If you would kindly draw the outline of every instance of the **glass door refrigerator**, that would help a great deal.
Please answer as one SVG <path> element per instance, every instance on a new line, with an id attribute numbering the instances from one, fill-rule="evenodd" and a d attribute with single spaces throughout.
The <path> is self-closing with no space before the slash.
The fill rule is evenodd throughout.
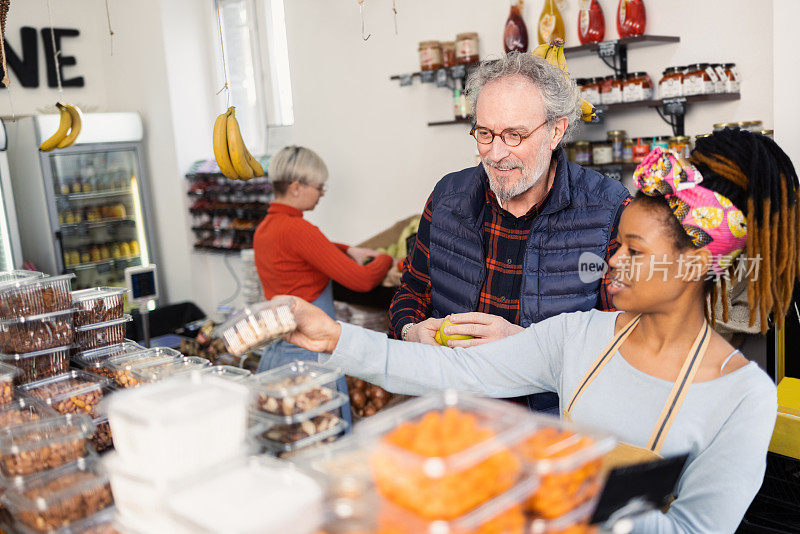
<path id="1" fill-rule="evenodd" d="M 23 264 L 14 199 L 6 150 L 7 146 L 7 138 L 5 128 L 0 128 L 0 271 L 12 270 L 21 268 Z"/>
<path id="2" fill-rule="evenodd" d="M 144 169 L 142 120 L 136 113 L 99 113 L 83 115 L 83 128 L 74 146 L 41 153 L 37 146 L 57 128 L 59 115 L 36 116 L 6 122 L 9 138 L 9 158 L 24 258 L 35 264 L 38 269 L 48 273 L 75 273 L 74 289 L 98 286 L 124 286 L 124 268 L 156 262 L 152 247 L 154 241 L 150 216 L 148 184 Z"/>

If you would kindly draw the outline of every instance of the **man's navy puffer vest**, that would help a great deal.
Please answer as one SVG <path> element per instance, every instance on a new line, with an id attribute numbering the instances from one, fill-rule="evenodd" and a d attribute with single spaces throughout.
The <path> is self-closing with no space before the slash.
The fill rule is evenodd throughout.
<path id="1" fill-rule="evenodd" d="M 586 251 L 604 259 L 620 205 L 629 193 L 619 182 L 566 160 L 563 149 L 559 149 L 553 153 L 557 160 L 557 169 L 551 193 L 534 221 L 527 241 L 520 298 L 520 325 L 524 327 L 560 313 L 589 310 L 597 306 L 601 280 L 583 284 L 579 277 L 579 257 Z M 434 317 L 443 317 L 448 314 L 476 310 L 485 276 L 484 234 L 483 229 L 485 202 L 485 171 L 482 165 L 446 175 L 436 186 L 432 195 L 432 219 L 430 232 L 431 296 Z"/>

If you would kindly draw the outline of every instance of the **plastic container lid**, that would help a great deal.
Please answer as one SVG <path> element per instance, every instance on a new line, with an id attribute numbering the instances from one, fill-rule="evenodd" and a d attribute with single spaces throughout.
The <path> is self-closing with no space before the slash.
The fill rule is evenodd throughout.
<path id="1" fill-rule="evenodd" d="M 131 370 L 139 366 L 154 362 L 164 362 L 183 357 L 181 353 L 176 350 L 168 348 L 158 347 L 147 349 L 143 348 L 127 353 L 111 356 L 106 363 L 108 367 L 114 370 Z M 113 344 L 111 347 L 117 346 Z"/>
<path id="2" fill-rule="evenodd" d="M 209 367 L 205 367 L 191 370 L 198 373 L 211 375 L 230 380 L 237 381 L 242 381 L 252 376 L 252 373 L 248 370 L 242 368 L 229 365 L 214 365 Z"/>
<path id="3" fill-rule="evenodd" d="M 0 320 L 0 327 L 6 328 L 33 322 L 55 320 L 60 319 L 62 320 L 67 319 L 71 320 L 75 310 L 71 309 L 57 311 L 41 314 L 9 319 Z"/>
<path id="4" fill-rule="evenodd" d="M 281 415 L 269 412 L 259 409 L 253 411 L 254 418 L 255 417 L 271 423 L 285 425 L 300 423 L 328 412 L 331 412 L 340 408 L 349 401 L 348 395 L 344 393 L 330 390 L 332 397 L 329 401 L 314 407 L 309 410 L 292 415 Z"/>
<path id="5" fill-rule="evenodd" d="M 4 363 L 0 362 L 0 382 L 14 381 L 15 377 L 19 375 L 20 371 L 17 367 Z"/>
<path id="6" fill-rule="evenodd" d="M 18 397 L 10 402 L 0 406 L 0 428 L 10 428 L 17 425 L 35 421 L 57 417 L 59 414 L 48 405 L 36 399 L 24 397 Z"/>
<path id="7" fill-rule="evenodd" d="M 128 314 L 124 314 L 121 318 L 109 321 L 81 326 L 75 328 L 76 332 L 85 332 L 101 328 L 105 328 L 123 324 L 132 321 L 132 317 Z"/>
<path id="8" fill-rule="evenodd" d="M 87 301 L 107 298 L 112 297 L 122 296 L 128 293 L 128 289 L 116 287 L 95 287 L 71 292 L 73 304 L 76 304 Z"/>
<path id="9" fill-rule="evenodd" d="M 588 462 L 600 458 L 613 449 L 616 444 L 616 439 L 612 435 L 570 423 L 560 421 L 551 417 L 531 414 L 531 418 L 536 422 L 536 429 L 529 438 L 522 444 L 521 449 L 523 456 L 533 457 L 535 470 L 540 476 L 559 472 L 576 470 Z M 545 442 L 540 445 L 536 444 L 537 437 L 541 431 L 549 432 L 555 439 L 547 438 Z"/>
<path id="10" fill-rule="evenodd" d="M 95 426 L 91 418 L 85 414 L 71 415 L 58 415 L 54 417 L 13 426 L 0 431 L 0 455 L 18 454 L 22 452 L 38 449 L 50 445 L 87 438 L 95 432 Z"/>
<path id="11" fill-rule="evenodd" d="M 69 398 L 97 391 L 102 392 L 112 387 L 110 380 L 96 374 L 85 371 L 73 370 L 72 371 L 26 384 L 19 387 L 20 391 L 45 402 L 51 406 L 56 403 Z"/>
<path id="12" fill-rule="evenodd" d="M 275 398 L 282 398 L 295 396 L 304 393 L 313 388 L 333 384 L 343 376 L 341 369 L 328 367 L 307 361 L 295 361 L 268 371 L 254 375 L 251 379 L 254 388 L 259 392 Z M 295 379 L 296 384 L 286 385 L 289 379 Z"/>
<path id="13" fill-rule="evenodd" d="M 14 282 L 34 278 L 41 278 L 45 276 L 45 274 L 41 272 L 28 270 L 13 270 L 9 271 L 0 271 L 0 292 L 4 289 L 9 282 Z"/>
<path id="14" fill-rule="evenodd" d="M 338 420 L 334 426 L 323 431 L 306 437 L 296 441 L 285 443 L 271 439 L 265 436 L 266 432 L 269 432 L 271 427 L 265 427 L 262 432 L 255 435 L 256 440 L 267 449 L 275 454 L 286 453 L 300 450 L 322 442 L 330 438 L 334 438 L 345 432 L 349 426 L 347 422 L 340 418 Z"/>
<path id="15" fill-rule="evenodd" d="M 125 340 L 124 342 L 95 349 L 83 351 L 72 357 L 73 361 L 82 368 L 90 369 L 105 363 L 113 357 L 119 355 L 123 355 L 135 353 L 145 350 L 141 345 L 129 340 Z"/>
<path id="16" fill-rule="evenodd" d="M 593 499 L 583 504 L 564 515 L 554 519 L 542 519 L 536 518 L 531 521 L 528 534 L 555 534 L 563 532 L 574 526 L 588 523 L 597 503 L 597 499 Z"/>
<path id="17" fill-rule="evenodd" d="M 133 367 L 130 371 L 133 376 L 141 382 L 152 382 L 159 381 L 171 376 L 193 370 L 211 366 L 211 362 L 204 358 L 192 356 L 185 356 L 177 358 L 171 359 L 164 361 L 152 361 Z"/>
<path id="18" fill-rule="evenodd" d="M 287 299 L 280 299 L 257 304 L 243 309 L 215 330 L 216 336 L 223 339 L 229 352 L 235 355 L 244 353 L 275 340 L 295 330 L 296 324 L 291 308 L 291 301 Z"/>
<path id="19" fill-rule="evenodd" d="M 9 362 L 10 361 L 18 361 L 31 358 L 53 354 L 59 352 L 69 352 L 71 345 L 66 345 L 58 347 L 50 348 L 32 352 L 22 353 L 0 353 L 0 360 Z"/>
<path id="20" fill-rule="evenodd" d="M 167 506 L 173 516 L 191 532 L 236 534 L 253 533 L 280 534 L 290 532 L 294 534 L 311 534 L 317 530 L 321 522 L 322 490 L 316 481 L 289 464 L 258 456 L 244 459 L 225 466 L 193 483 L 186 483 L 168 498 Z M 213 507 L 208 505 L 208 495 L 214 495 Z"/>

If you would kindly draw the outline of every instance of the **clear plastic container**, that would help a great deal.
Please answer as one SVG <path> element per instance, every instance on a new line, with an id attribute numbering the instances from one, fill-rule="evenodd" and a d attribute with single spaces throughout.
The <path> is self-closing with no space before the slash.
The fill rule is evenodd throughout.
<path id="1" fill-rule="evenodd" d="M 150 478 L 131 468 L 115 451 L 104 456 L 104 465 L 108 474 L 116 507 L 125 524 L 134 521 L 138 524 L 145 525 L 153 525 L 165 514 L 163 509 L 167 496 L 174 487 L 174 482 L 158 478 Z M 146 528 L 141 532 L 167 532 L 164 529 L 160 530 Z"/>
<path id="2" fill-rule="evenodd" d="M 20 391 L 44 402 L 58 412 L 62 414 L 87 414 L 94 418 L 100 417 L 99 404 L 103 397 L 113 391 L 109 379 L 84 371 L 73 370 L 66 373 L 20 386 Z"/>
<path id="3" fill-rule="evenodd" d="M 242 368 L 229 365 L 215 365 L 213 366 L 192 370 L 199 373 L 211 375 L 230 380 L 237 381 L 242 381 L 247 379 L 252 376 L 252 373 L 248 370 Z"/>
<path id="4" fill-rule="evenodd" d="M 130 468 L 144 476 L 151 474 L 167 478 L 194 472 L 239 454 L 244 447 L 247 433 L 247 409 L 251 395 L 246 386 L 214 377 L 189 374 L 142 388 L 135 388 L 118 392 L 107 400 L 107 410 L 116 449 Z"/>
<path id="5" fill-rule="evenodd" d="M 0 406 L 0 428 L 6 428 L 34 421 L 55 417 L 59 415 L 56 411 L 44 403 L 35 399 L 24 397 L 19 397 L 8 403 Z"/>
<path id="6" fill-rule="evenodd" d="M 348 429 L 348 423 L 333 413 L 326 413 L 300 423 L 285 425 L 267 424 L 262 431 L 255 435 L 256 440 L 268 451 L 275 454 L 283 454 L 298 451 L 314 445 L 333 442 Z"/>
<path id="7" fill-rule="evenodd" d="M 252 377 L 250 383 L 257 396 L 257 406 L 260 411 L 282 417 L 282 422 L 289 423 L 297 421 L 293 416 L 307 412 L 332 402 L 336 397 L 336 382 L 344 375 L 340 369 L 334 369 L 305 361 L 295 361 L 266 372 L 257 374 Z"/>
<path id="8" fill-rule="evenodd" d="M 135 353 L 145 350 L 141 345 L 129 340 L 127 340 L 121 343 L 81 352 L 72 357 L 73 362 L 79 367 L 84 370 L 95 373 L 113 380 L 115 379 L 115 373 L 107 363 L 113 356 Z"/>
<path id="9" fill-rule="evenodd" d="M 72 301 L 70 293 L 70 284 L 75 275 L 71 274 L 49 277 L 37 272 L 27 271 L 13 271 L 0 274 L 0 319 L 9 319 L 27 316 L 45 314 L 56 311 L 69 310 L 72 306 Z"/>
<path id="10" fill-rule="evenodd" d="M 597 502 L 595 498 L 579 507 L 574 509 L 563 516 L 552 519 L 532 519 L 528 532 L 530 534 L 588 534 L 596 532 L 596 528 L 589 523 Z"/>
<path id="11" fill-rule="evenodd" d="M 85 458 L 64 466 L 26 478 L 7 490 L 3 498 L 3 502 L 18 522 L 41 531 L 63 527 L 86 518 L 109 507 L 113 501 L 108 479 L 99 460 L 95 458 Z"/>
<path id="12" fill-rule="evenodd" d="M 107 360 L 105 364 L 113 373 L 114 379 L 119 387 L 126 388 L 134 387 L 139 385 L 138 379 L 133 376 L 132 371 L 138 367 L 155 363 L 164 363 L 184 357 L 181 353 L 173 349 L 161 347 L 155 347 L 148 349 L 141 349 L 130 353 L 113 356 Z"/>
<path id="13" fill-rule="evenodd" d="M 172 516 L 189 532 L 239 534 L 251 533 L 278 534 L 311 534 L 316 532 L 322 521 L 322 490 L 317 482 L 290 464 L 258 456 L 238 460 L 211 471 L 194 482 L 184 484 L 168 497 L 167 506 Z M 208 505 L 209 495 L 214 495 L 213 506 Z"/>
<path id="14" fill-rule="evenodd" d="M 428 519 L 454 519 L 514 487 L 523 474 L 525 463 L 515 448 L 535 429 L 535 423 L 526 411 L 501 401 L 479 398 L 449 390 L 430 394 L 384 411 L 360 423 L 355 432 L 360 435 L 379 438 L 369 459 L 375 483 L 380 493 L 389 500 Z"/>
<path id="15" fill-rule="evenodd" d="M 290 300 L 280 299 L 257 304 L 243 309 L 219 327 L 216 331 L 216 336 L 223 339 L 229 352 L 234 355 L 239 355 L 274 341 L 296 329 L 296 323 L 290 305 Z"/>
<path id="16" fill-rule="evenodd" d="M 39 351 L 71 344 L 74 336 L 73 323 L 73 310 L 66 310 L 0 321 L 0 349 L 6 353 L 22 353 Z"/>
<path id="17" fill-rule="evenodd" d="M 110 506 L 86 518 L 72 523 L 64 527 L 58 528 L 54 530 L 48 530 L 48 534 L 120 534 L 121 532 L 116 525 L 116 507 Z M 23 524 L 17 523 L 14 527 L 22 534 L 36 534 L 42 531 L 28 527 Z"/>
<path id="18" fill-rule="evenodd" d="M 87 450 L 87 438 L 95 432 L 95 426 L 91 419 L 84 415 L 65 415 L 16 425 L 0 432 L 0 473 L 5 477 L 24 476 L 50 469 L 72 462 L 85 455 Z"/>
<path id="19" fill-rule="evenodd" d="M 67 345 L 33 352 L 25 353 L 0 354 L 0 361 L 13 365 L 18 368 L 21 372 L 17 379 L 18 383 L 28 383 L 57 375 L 69 371 L 69 362 L 70 346 Z"/>
<path id="20" fill-rule="evenodd" d="M 128 290 L 124 288 L 104 287 L 96 287 L 72 292 L 72 301 L 75 308 L 75 327 L 82 326 L 110 321 L 122 318 L 124 311 L 124 298 Z"/>
<path id="21" fill-rule="evenodd" d="M 0 405 L 7 404 L 13 400 L 14 396 L 14 383 L 16 378 L 20 373 L 19 369 L 11 365 L 0 362 Z"/>
<path id="22" fill-rule="evenodd" d="M 95 324 L 77 327 L 75 330 L 75 344 L 82 351 L 98 348 L 120 343 L 125 340 L 126 327 L 126 323 L 132 321 L 132 316 L 125 314 L 122 318 Z"/>
<path id="23" fill-rule="evenodd" d="M 113 438 L 109 422 L 108 417 L 95 418 L 93 422 L 95 423 L 96 429 L 95 433 L 90 438 L 90 442 L 98 453 L 102 453 L 113 447 Z"/>
<path id="24" fill-rule="evenodd" d="M 331 500 L 341 499 L 360 500 L 369 498 L 374 492 L 369 464 L 369 458 L 372 447 L 372 441 L 366 441 L 351 434 L 325 446 L 309 448 L 292 457 L 292 461 L 317 479 L 325 487 L 326 499 Z"/>
<path id="25" fill-rule="evenodd" d="M 616 446 L 616 439 L 610 435 L 585 429 L 580 426 L 561 422 L 552 418 L 532 415 L 537 425 L 535 432 L 518 446 L 520 454 L 528 461 L 532 463 L 541 480 L 539 489 L 526 503 L 526 510 L 536 518 L 551 519 L 560 517 L 597 497 L 603 485 L 602 465 L 604 456 Z"/>
<path id="26" fill-rule="evenodd" d="M 204 358 L 192 356 L 183 356 L 178 358 L 173 359 L 163 362 L 151 362 L 140 365 L 131 369 L 131 375 L 140 383 L 149 383 L 158 382 L 170 377 L 194 370 L 209 367 L 212 365 L 210 361 Z"/>

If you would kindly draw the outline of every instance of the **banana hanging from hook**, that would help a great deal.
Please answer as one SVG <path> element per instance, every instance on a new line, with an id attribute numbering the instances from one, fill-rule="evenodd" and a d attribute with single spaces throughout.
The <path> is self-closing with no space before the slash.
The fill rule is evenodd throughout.
<path id="1" fill-rule="evenodd" d="M 59 125 L 55 133 L 40 144 L 40 151 L 45 152 L 49 152 L 56 148 L 66 148 L 73 145 L 81 131 L 82 123 L 82 117 L 80 109 L 74 105 L 65 103 L 57 102 L 56 105 L 60 113 L 60 118 Z"/>
<path id="2" fill-rule="evenodd" d="M 541 44 L 534 49 L 532 53 L 534 56 L 541 57 L 560 69 L 566 78 L 570 77 L 564 52 L 564 41 L 561 39 L 554 39 L 547 43 Z M 585 122 L 597 122 L 597 117 L 595 107 L 585 99 L 581 99 L 581 119 Z"/>
<path id="3" fill-rule="evenodd" d="M 235 107 L 229 107 L 226 111 L 218 116 L 213 127 L 213 149 L 216 161 L 222 174 L 230 179 L 239 180 L 248 180 L 255 177 L 260 177 L 264 175 L 264 170 L 261 164 L 253 157 L 245 146 L 235 114 Z"/>

